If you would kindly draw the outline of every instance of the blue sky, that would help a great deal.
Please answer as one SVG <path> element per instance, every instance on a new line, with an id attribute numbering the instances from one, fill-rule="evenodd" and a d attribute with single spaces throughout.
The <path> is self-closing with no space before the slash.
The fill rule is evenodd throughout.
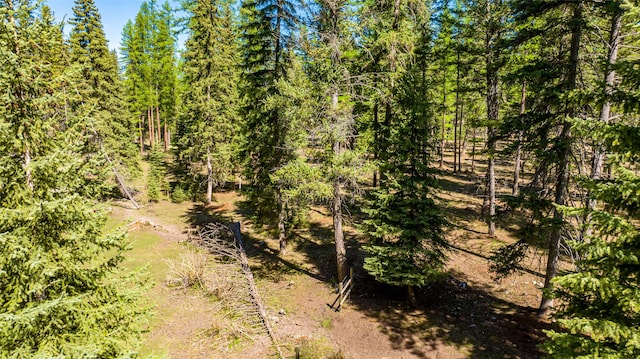
<path id="1" fill-rule="evenodd" d="M 106 37 L 109 43 L 109 48 L 118 50 L 120 45 L 122 30 L 124 26 L 129 19 L 134 19 L 143 1 L 144 0 L 94 0 L 95 3 L 100 13 Z M 46 0 L 45 2 L 53 11 L 56 17 L 60 21 L 64 20 L 67 21 L 73 16 L 72 8 L 74 4 L 74 0 Z M 179 1 L 177 0 L 170 0 L 171 7 L 179 7 Z M 65 26 L 65 33 L 69 32 L 70 28 L 67 23 Z M 180 39 L 178 43 L 182 43 L 185 39 Z M 160 3 L 165 2 L 162 0 L 157 2 Z"/>

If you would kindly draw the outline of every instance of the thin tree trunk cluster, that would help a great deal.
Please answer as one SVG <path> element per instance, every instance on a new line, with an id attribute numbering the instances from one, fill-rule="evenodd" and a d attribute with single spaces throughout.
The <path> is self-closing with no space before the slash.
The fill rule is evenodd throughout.
<path id="1" fill-rule="evenodd" d="M 139 129 L 139 137 L 140 153 L 144 153 L 144 133 L 143 129 L 146 121 L 146 132 L 147 138 L 150 148 L 154 148 L 157 146 L 163 146 L 164 151 L 168 151 L 170 144 L 170 138 L 171 134 L 169 125 L 165 119 L 161 122 L 160 110 L 160 106 L 149 106 L 145 112 L 145 114 L 140 116 Z"/>

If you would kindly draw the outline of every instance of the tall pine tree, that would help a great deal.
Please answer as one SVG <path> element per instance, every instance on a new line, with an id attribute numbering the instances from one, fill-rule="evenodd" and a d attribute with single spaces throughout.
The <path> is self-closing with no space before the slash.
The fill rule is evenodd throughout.
<path id="1" fill-rule="evenodd" d="M 76 119 L 68 110 L 65 86 L 73 81 L 73 68 L 64 62 L 61 27 L 53 24 L 48 9 L 42 8 L 41 2 L 8 0 L 0 2 L 0 82 L 3 89 L 0 98 L 5 105 L 0 110 L 0 288 L 0 357 L 118 357 L 135 355 L 135 348 L 142 329 L 139 321 L 144 311 L 137 306 L 136 282 L 122 275 L 118 269 L 126 243 L 121 233 L 105 234 L 103 228 L 106 217 L 91 198 L 101 184 L 98 175 L 104 166 L 101 156 L 86 156 L 86 139 L 94 135 L 86 132 L 86 117 Z"/>
<path id="2" fill-rule="evenodd" d="M 206 173 L 206 202 L 211 203 L 214 186 L 225 183 L 233 167 L 232 162 L 233 147 L 238 128 L 238 64 L 237 45 L 229 2 L 192 1 L 185 4 L 192 14 L 189 23 L 190 36 L 186 44 L 186 50 L 183 56 L 184 86 L 183 103 L 184 111 L 179 124 L 179 131 L 178 161 L 185 167 L 191 178 L 199 179 L 204 166 Z"/>

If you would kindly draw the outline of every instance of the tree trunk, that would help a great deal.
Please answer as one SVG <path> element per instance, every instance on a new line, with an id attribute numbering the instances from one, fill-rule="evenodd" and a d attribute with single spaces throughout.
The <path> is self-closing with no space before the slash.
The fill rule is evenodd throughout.
<path id="1" fill-rule="evenodd" d="M 460 88 L 460 52 L 461 51 L 457 50 L 457 65 L 456 63 L 457 71 L 456 80 L 455 103 L 454 131 L 453 154 L 453 172 L 456 173 L 458 168 L 458 150 L 459 148 L 458 143 L 459 139 L 458 134 L 459 114 L 460 110 L 460 102 L 459 98 Z"/>
<path id="2" fill-rule="evenodd" d="M 522 142 L 523 140 L 523 132 L 520 128 L 517 133 L 517 145 L 515 159 L 514 175 L 512 191 L 512 196 L 517 196 L 519 192 L 519 180 L 521 169 Z M 522 85 L 521 95 L 520 112 L 520 116 L 523 120 L 526 110 L 526 80 L 523 80 Z"/>
<path id="3" fill-rule="evenodd" d="M 604 99 L 600 113 L 599 121 L 607 124 L 610 122 L 611 102 L 611 97 L 613 93 L 613 88 L 615 84 L 616 74 L 614 67 L 617 61 L 618 53 L 621 41 L 621 37 L 620 33 L 622 25 L 622 10 L 618 4 L 612 17 L 608 48 L 607 61 L 605 75 L 605 85 L 603 93 Z M 603 143 L 595 143 L 591 167 L 590 178 L 595 181 L 602 179 L 602 174 L 604 158 L 606 154 Z M 596 206 L 596 201 L 588 192 L 587 199 L 587 216 L 584 221 L 588 225 L 590 221 L 590 213 Z M 586 236 L 590 236 L 592 232 L 592 227 L 586 226 Z"/>
<path id="4" fill-rule="evenodd" d="M 156 106 L 156 142 L 160 147 L 161 139 L 161 125 L 159 108 L 160 107 Z"/>
<path id="5" fill-rule="evenodd" d="M 140 113 L 139 120 L 139 132 L 140 138 L 139 136 L 140 153 L 142 157 L 144 150 L 143 125 L 144 119 L 144 116 L 141 114 Z"/>
<path id="6" fill-rule="evenodd" d="M 341 282 L 347 274 L 346 261 L 346 249 L 344 238 L 342 211 L 343 195 L 342 191 L 343 185 L 343 178 L 339 175 L 339 171 L 333 170 L 333 197 L 332 210 L 336 254 L 337 276 L 338 281 Z M 333 149 L 334 163 L 337 163 L 348 143 L 349 126 L 345 126 L 345 122 L 350 120 L 347 118 L 341 118 L 339 106 L 339 82 L 334 80 L 331 90 L 331 119 L 334 127 L 333 136 Z M 342 12 L 343 3 L 337 1 L 328 5 L 333 7 L 332 18 L 328 20 L 333 26 L 330 27 L 327 36 L 328 40 L 328 44 L 332 50 L 331 57 L 332 66 L 337 69 L 341 66 L 341 56 L 339 42 L 340 36 L 338 28 L 341 19 L 339 14 Z M 385 143 L 389 137 L 387 132 L 390 128 L 391 122 L 391 109 L 390 100 L 385 103 Z M 374 127 L 378 120 L 377 115 L 378 109 L 377 100 L 374 106 Z M 393 59 L 390 60 L 390 70 L 393 71 L 395 65 Z M 380 174 L 382 182 L 383 174 Z M 376 181 L 374 173 L 374 182 Z M 397 0 L 395 5 L 398 6 Z"/>
<path id="7" fill-rule="evenodd" d="M 277 223 L 278 231 L 279 255 L 282 256 L 287 254 L 287 249 L 286 226 L 286 207 L 283 200 L 281 193 L 278 189 L 276 192 L 278 207 L 278 225 Z"/>
<path id="8" fill-rule="evenodd" d="M 477 127 L 473 126 L 472 131 L 472 144 L 471 163 L 471 172 L 474 173 L 475 173 L 475 164 L 476 144 L 476 128 Z"/>
<path id="9" fill-rule="evenodd" d="M 167 152 L 169 148 L 169 139 L 168 130 L 168 126 L 165 118 L 164 127 L 163 135 L 164 137 L 164 148 L 165 152 Z"/>
<path id="10" fill-rule="evenodd" d="M 466 131 L 463 137 L 464 119 L 464 102 L 461 102 L 460 107 L 460 118 L 459 129 L 459 133 L 458 164 L 458 171 L 462 173 L 462 164 L 463 154 L 466 149 L 467 136 Z"/>
<path id="11" fill-rule="evenodd" d="M 407 288 L 407 298 L 410 305 L 414 306 L 416 303 L 416 301 L 414 289 L 412 285 L 408 285 Z"/>
<path id="12" fill-rule="evenodd" d="M 575 105 L 567 102 L 566 114 L 566 118 L 563 122 L 560 136 L 558 149 L 560 161 L 558 165 L 558 175 L 556 185 L 554 216 L 554 221 L 556 225 L 551 234 L 549 245 L 544 287 L 540 306 L 537 313 L 539 317 L 545 316 L 553 305 L 553 298 L 550 296 L 551 282 L 557 275 L 558 271 L 559 249 L 562 236 L 562 224 L 564 221 L 564 213 L 557 207 L 566 205 L 566 195 L 569 185 L 569 168 L 571 156 L 571 147 L 572 141 L 571 128 L 571 124 L 567 119 L 573 117 L 575 113 Z M 574 90 L 576 86 L 579 56 L 580 40 L 582 30 L 583 4 L 579 1 L 575 6 L 571 23 L 571 38 L 569 71 L 566 84 L 566 90 L 569 92 Z"/>
<path id="13" fill-rule="evenodd" d="M 495 221 L 496 209 L 496 199 L 495 162 L 494 155 L 490 153 L 488 163 L 488 173 L 487 177 L 488 185 L 489 206 L 488 221 L 488 235 L 494 238 L 496 229 Z M 495 153 L 495 143 L 493 140 L 493 151 L 490 148 L 490 152 Z M 491 132 L 495 131 L 492 127 Z"/>
<path id="14" fill-rule="evenodd" d="M 206 162 L 207 170 L 207 183 L 206 202 L 208 206 L 212 203 L 213 181 L 213 170 L 212 168 L 211 157 L 209 149 L 207 149 L 207 158 Z"/>
<path id="15" fill-rule="evenodd" d="M 443 104 L 442 117 L 441 134 L 440 155 L 440 160 L 439 167 L 442 168 L 444 163 L 445 139 L 446 114 L 446 64 L 443 73 L 443 90 L 442 95 L 443 99 L 442 106 Z"/>
<path id="16" fill-rule="evenodd" d="M 486 97 L 488 128 L 487 135 L 488 159 L 487 176 L 488 200 L 489 204 L 488 225 L 488 232 L 489 236 L 495 236 L 495 223 L 496 205 L 495 200 L 496 196 L 495 175 L 496 134 L 495 127 L 498 121 L 499 111 L 498 84 L 498 75 L 497 56 L 498 50 L 495 49 L 499 34 L 497 30 L 497 26 L 492 26 L 493 20 L 491 20 L 491 2 L 487 2 L 487 16 L 490 20 L 490 24 L 486 34 L 486 67 L 487 93 Z"/>
<path id="17" fill-rule="evenodd" d="M 149 137 L 149 141 L 151 149 L 153 149 L 155 145 L 154 136 L 155 131 L 154 130 L 154 125 L 153 112 L 151 107 L 148 107 L 147 110 L 148 125 Z"/>
<path id="18" fill-rule="evenodd" d="M 342 196 L 341 189 L 342 185 L 339 179 L 335 179 L 334 182 L 334 196 L 332 213 L 333 217 L 334 234 L 336 250 L 337 270 L 338 279 L 339 281 L 343 280 L 347 270 L 346 249 L 344 238 L 342 214 Z"/>

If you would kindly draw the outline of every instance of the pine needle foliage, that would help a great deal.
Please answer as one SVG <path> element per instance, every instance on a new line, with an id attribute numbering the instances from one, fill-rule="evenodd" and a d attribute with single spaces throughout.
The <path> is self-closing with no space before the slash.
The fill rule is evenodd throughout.
<path id="1" fill-rule="evenodd" d="M 105 213 L 90 197 L 98 192 L 94 189 L 100 186 L 99 175 L 105 165 L 99 156 L 83 156 L 89 136 L 84 125 L 89 119 L 63 116 L 67 99 L 62 84 L 71 83 L 73 77 L 67 73 L 61 50 L 61 27 L 51 23 L 50 13 L 39 1 L 0 1 L 0 80 L 2 84 L 0 121 L 0 358 L 28 358 L 133 357 L 142 328 L 140 321 L 146 312 L 138 303 L 141 282 L 136 275 L 123 274 L 119 268 L 127 245 L 123 231 L 104 234 Z"/>
<path id="2" fill-rule="evenodd" d="M 122 90 L 124 84 L 119 75 L 116 55 L 109 50 L 98 9 L 93 0 L 76 0 L 73 9 L 74 14 L 69 21 L 71 28 L 69 43 L 69 62 L 75 69 L 72 88 L 68 90 L 73 96 L 69 102 L 71 111 L 76 113 L 80 118 L 89 119 L 85 124 L 89 140 L 87 152 L 91 153 L 102 148 L 117 165 L 119 171 L 129 174 L 136 174 L 138 169 L 135 144 L 133 119 L 128 111 Z"/>
<path id="3" fill-rule="evenodd" d="M 407 71 L 396 91 L 396 96 L 399 105 L 394 117 L 387 158 L 381 164 L 381 172 L 386 174 L 379 189 L 373 192 L 365 211 L 370 217 L 364 221 L 363 229 L 370 239 L 370 243 L 363 247 L 367 253 L 364 268 L 378 280 L 388 284 L 409 287 L 411 297 L 411 287 L 425 285 L 429 280 L 439 276 L 445 264 L 447 243 L 443 233 L 443 228 L 447 223 L 432 190 L 437 185 L 433 169 L 429 167 L 434 150 L 436 125 L 433 121 L 432 106 L 424 99 L 423 94 L 430 84 L 422 74 L 420 67 L 414 67 Z"/>
<path id="4" fill-rule="evenodd" d="M 607 125 L 579 123 L 576 127 L 602 139 L 609 149 L 615 171 L 615 179 L 597 181 L 584 179 L 580 181 L 603 206 L 591 212 L 592 235 L 579 243 L 572 243 L 581 257 L 577 263 L 577 270 L 563 273 L 553 281 L 553 292 L 564 304 L 555 316 L 558 320 L 559 328 L 547 332 L 549 339 L 542 348 L 553 358 L 640 358 L 640 229 L 637 223 L 640 206 L 639 177 L 637 173 L 640 149 L 636 136 L 640 135 L 640 129 L 634 125 L 616 124 Z M 563 209 L 569 215 L 584 215 L 585 208 L 567 208 Z"/>
<path id="5" fill-rule="evenodd" d="M 179 121 L 177 154 L 180 167 L 186 178 L 194 179 L 199 183 L 208 182 L 207 201 L 211 201 L 211 187 L 216 187 L 225 183 L 233 171 L 232 156 L 239 125 L 238 120 L 238 102 L 239 56 L 232 11 L 228 1 L 191 1 L 184 4 L 191 13 L 189 24 L 190 36 L 186 44 L 186 50 L 183 55 L 184 86 L 183 101 L 183 113 Z M 201 182 L 203 171 L 207 172 L 206 179 Z"/>

